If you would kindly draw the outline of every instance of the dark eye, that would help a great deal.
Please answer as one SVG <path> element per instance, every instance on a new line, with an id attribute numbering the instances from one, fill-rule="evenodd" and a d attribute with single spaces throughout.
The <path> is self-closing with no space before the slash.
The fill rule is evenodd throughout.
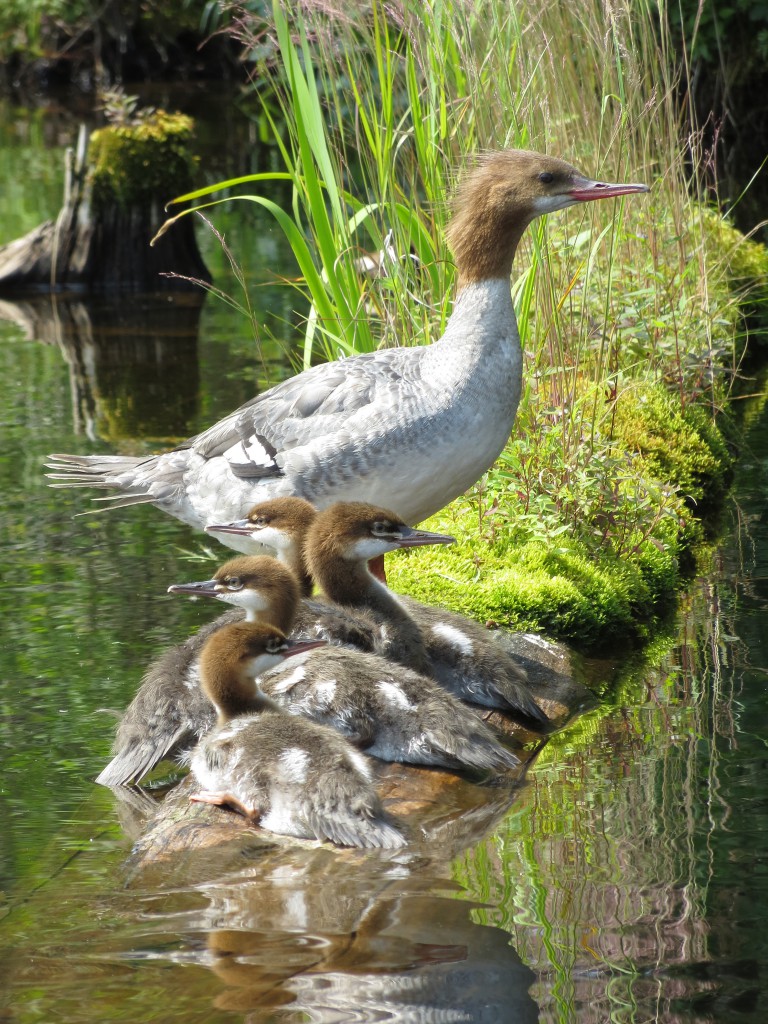
<path id="1" fill-rule="evenodd" d="M 548 184 L 552 183 L 554 180 L 554 175 L 550 172 L 542 172 L 538 175 L 538 179 L 541 183 Z"/>
<path id="2" fill-rule="evenodd" d="M 228 589 L 232 591 L 237 591 L 243 588 L 243 581 L 240 577 L 236 576 L 231 576 L 226 579 L 225 583 Z"/>
<path id="3" fill-rule="evenodd" d="M 253 526 L 259 528 L 263 528 L 268 525 L 268 521 L 266 517 L 262 516 L 259 516 L 254 519 L 250 520 Z"/>
<path id="4" fill-rule="evenodd" d="M 274 654 L 278 654 L 282 652 L 285 646 L 283 641 L 276 637 L 267 641 L 266 647 L 267 653 Z"/>
<path id="5" fill-rule="evenodd" d="M 375 521 L 371 527 L 371 532 L 376 536 L 390 535 L 392 532 L 392 524 L 386 521 Z"/>

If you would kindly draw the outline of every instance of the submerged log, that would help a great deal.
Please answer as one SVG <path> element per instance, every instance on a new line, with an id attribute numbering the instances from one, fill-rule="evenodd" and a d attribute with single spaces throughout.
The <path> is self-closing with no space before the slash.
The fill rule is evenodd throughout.
<path id="1" fill-rule="evenodd" d="M 410 843 L 438 843 L 442 851 L 456 855 L 483 837 L 511 807 L 538 752 L 546 742 L 547 736 L 529 730 L 501 712 L 487 711 L 482 717 L 517 748 L 521 766 L 496 778 L 483 780 L 445 770 L 374 761 L 378 790 L 387 812 L 402 825 Z M 197 787 L 189 776 L 158 802 L 140 790 L 119 787 L 113 791 L 120 802 L 124 827 L 135 840 L 129 868 L 133 876 L 155 869 L 179 868 L 191 856 L 214 851 L 219 871 L 239 863 L 245 850 L 305 846 L 313 849 L 318 843 L 278 836 L 250 825 L 242 816 L 229 809 L 188 802 Z M 500 636 L 499 641 L 527 671 L 531 692 L 550 718 L 553 730 L 562 727 L 568 720 L 595 701 L 589 689 L 575 678 L 579 670 L 570 651 L 530 635 Z"/>
<path id="2" fill-rule="evenodd" d="M 169 198 L 191 188 L 193 163 L 189 148 L 194 126 L 191 118 L 158 110 L 147 112 L 130 123 L 110 125 L 89 135 L 81 125 L 76 151 L 67 151 L 64 203 L 55 221 L 46 222 L 24 236 L 0 247 L 0 294 L 7 296 L 44 291 L 70 289 L 80 292 L 186 290 L 198 287 L 183 277 L 209 282 L 211 278 L 198 249 L 191 220 L 183 217 L 176 231 L 165 234 L 153 248 L 149 243 L 165 219 L 163 205 Z M 164 277 L 169 273 L 182 277 Z"/>

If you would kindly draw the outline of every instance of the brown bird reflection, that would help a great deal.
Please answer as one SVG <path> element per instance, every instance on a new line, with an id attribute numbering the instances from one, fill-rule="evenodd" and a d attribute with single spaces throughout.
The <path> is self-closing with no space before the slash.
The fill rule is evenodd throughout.
<path id="1" fill-rule="evenodd" d="M 290 1006 L 290 1019 L 318 1021 L 391 1019 L 401 1006 L 408 1020 L 449 1020 L 473 1018 L 473 1009 L 496 1005 L 497 1020 L 536 1021 L 537 1009 L 526 993 L 534 976 L 522 965 L 503 931 L 474 924 L 469 915 L 475 904 L 460 898 L 461 890 L 422 857 L 414 857 L 411 864 L 398 863 L 381 872 L 381 858 L 363 858 L 364 863 L 339 865 L 337 850 L 319 849 L 311 851 L 281 851 L 240 877 L 205 888 L 210 904 L 203 917 L 220 925 L 207 931 L 208 964 L 226 988 L 213 999 L 217 1008 L 246 1013 Z M 396 861 L 409 859 L 401 852 Z"/>
<path id="2" fill-rule="evenodd" d="M 478 841 L 509 811 L 523 781 L 482 787 L 450 772 L 381 764 L 378 783 L 388 809 L 404 821 L 415 841 L 403 850 L 372 852 L 283 839 L 243 825 L 243 819 L 220 808 L 186 805 L 189 785 L 183 782 L 165 801 L 134 847 L 130 885 L 144 890 L 157 887 L 177 895 L 154 903 L 153 928 L 174 930 L 195 960 L 211 968 L 224 987 L 214 998 L 216 1008 L 251 1015 L 246 1020 L 317 1021 L 400 1019 L 432 1021 L 470 1019 L 477 1007 L 493 1006 L 494 1020 L 536 1021 L 537 1009 L 526 993 L 534 977 L 520 962 L 505 932 L 472 922 L 474 903 L 461 898 L 463 890 L 450 876 L 451 860 Z M 194 891 L 193 910 L 179 894 Z"/>

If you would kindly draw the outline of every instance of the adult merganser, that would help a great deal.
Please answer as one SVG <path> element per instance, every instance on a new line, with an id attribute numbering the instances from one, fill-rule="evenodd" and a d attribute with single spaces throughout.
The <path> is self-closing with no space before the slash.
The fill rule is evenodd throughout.
<path id="1" fill-rule="evenodd" d="M 299 662 L 274 669 L 258 679 L 259 689 L 286 711 L 332 727 L 350 741 L 378 759 L 459 769 L 503 770 L 519 766 L 519 758 L 500 744 L 491 731 L 474 715 L 433 680 L 374 655 L 342 647 L 323 646 Z M 262 621 L 272 621 L 272 614 L 264 602 L 277 591 L 274 580 L 289 570 L 274 559 L 244 556 L 227 564 L 239 566 L 236 576 L 220 571 L 213 581 L 172 586 L 171 591 L 212 597 L 237 604 Z"/>
<path id="2" fill-rule="evenodd" d="M 302 838 L 326 840 L 345 846 L 394 849 L 406 844 L 402 833 L 385 818 L 366 759 L 334 731 L 286 713 L 260 691 L 254 680 L 285 659 L 317 644 L 290 644 L 278 629 L 258 623 L 236 623 L 219 630 L 207 641 L 200 658 L 201 685 L 217 712 L 217 726 L 196 746 L 191 759 L 191 771 L 204 790 L 190 798 L 194 801 L 233 807 L 255 823 L 272 832 Z"/>
<path id="3" fill-rule="evenodd" d="M 217 424 L 169 452 L 149 457 L 53 455 L 48 462 L 58 486 L 93 486 L 115 491 L 108 508 L 149 502 L 196 528 L 241 518 L 256 501 L 296 494 L 322 507 L 339 500 L 354 499 L 395 506 L 407 523 L 425 519 L 471 486 L 499 455 L 509 436 L 520 396 L 522 359 L 509 282 L 514 254 L 525 228 L 540 215 L 588 201 L 648 191 L 647 185 L 591 181 L 564 161 L 528 151 L 508 150 L 480 156 L 460 187 L 447 236 L 458 269 L 458 295 L 443 337 L 431 346 L 391 348 L 313 367 L 254 398 Z M 223 542 L 238 548 L 237 535 L 222 535 Z"/>
<path id="4" fill-rule="evenodd" d="M 257 504 L 242 521 L 206 527 L 210 532 L 229 531 L 272 546 L 281 560 L 302 577 L 307 575 L 307 560 L 314 579 L 328 598 L 352 614 L 364 613 L 374 623 L 370 648 L 377 654 L 406 665 L 432 677 L 453 694 L 468 702 L 524 715 L 543 726 L 549 721 L 527 690 L 525 671 L 491 638 L 483 626 L 463 616 L 423 604 L 385 588 L 369 571 L 369 559 L 408 544 L 410 529 L 397 514 L 363 503 L 336 503 L 319 514 L 299 498 Z"/>

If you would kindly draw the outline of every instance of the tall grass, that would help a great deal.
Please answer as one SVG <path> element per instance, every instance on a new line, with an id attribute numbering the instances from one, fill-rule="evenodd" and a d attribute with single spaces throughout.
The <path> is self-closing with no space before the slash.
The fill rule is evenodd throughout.
<path id="1" fill-rule="evenodd" d="M 655 380 L 673 388 L 683 407 L 708 373 L 710 388 L 733 315 L 708 288 L 717 275 L 686 162 L 697 141 L 678 113 L 677 80 L 664 20 L 665 7 L 649 0 L 486 3 L 452 0 L 359 3 L 338 8 L 308 0 L 296 15 L 274 0 L 266 49 L 262 22 L 240 21 L 238 30 L 271 53 L 260 69 L 278 96 L 282 115 L 271 122 L 286 172 L 253 177 L 253 182 L 285 177 L 293 189 L 289 212 L 261 194 L 246 196 L 273 212 L 294 248 L 308 310 L 302 355 L 304 365 L 385 344 L 427 342 L 439 336 L 451 307 L 454 269 L 442 238 L 454 176 L 475 151 L 509 146 L 534 148 L 561 155 L 597 178 L 651 182 L 652 196 L 584 206 L 539 222 L 526 235 L 516 261 L 513 294 L 527 363 L 516 432 L 497 470 L 490 475 L 491 506 L 505 511 L 510 538 L 559 536 L 574 523 L 586 543 L 628 554 L 652 537 L 657 522 L 683 513 L 674 490 L 640 480 L 646 471 L 616 435 L 616 409 Z M 362 249 L 381 249 L 388 231 L 399 255 L 415 249 L 420 267 L 407 257 L 390 262 L 385 280 L 370 281 L 355 268 Z M 621 530 L 606 524 L 606 515 L 622 523 Z"/>

